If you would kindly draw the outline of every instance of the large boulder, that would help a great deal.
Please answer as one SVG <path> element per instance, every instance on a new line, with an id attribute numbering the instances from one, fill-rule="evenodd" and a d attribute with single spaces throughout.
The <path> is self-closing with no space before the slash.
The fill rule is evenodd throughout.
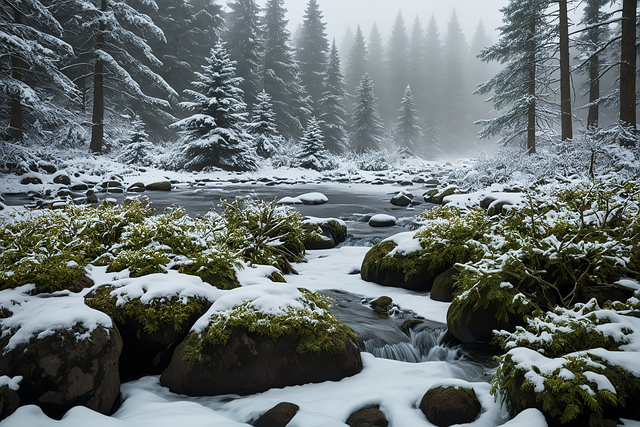
<path id="1" fill-rule="evenodd" d="M 432 300 L 444 302 L 452 302 L 454 297 L 454 286 L 456 282 L 454 276 L 459 272 L 454 266 L 436 277 L 430 292 L 430 297 Z"/>
<path id="2" fill-rule="evenodd" d="M 172 186 L 170 181 L 160 181 L 158 182 L 151 183 L 147 185 L 146 186 L 146 190 L 151 191 L 171 191 Z"/>
<path id="3" fill-rule="evenodd" d="M 103 285 L 93 290 L 85 296 L 85 304 L 110 316 L 116 324 L 122 336 L 124 344 L 120 365 L 120 375 L 123 380 L 135 378 L 145 374 L 150 375 L 160 374 L 169 364 L 173 351 L 187 335 L 193 324 L 211 307 L 211 302 L 205 296 L 214 297 L 211 287 L 196 277 L 182 278 L 179 286 L 171 286 L 170 282 L 178 280 L 173 272 L 169 276 L 159 274 L 150 276 L 151 280 L 130 279 L 130 283 L 120 288 L 116 288 L 112 285 Z M 152 282 L 154 290 L 149 289 L 144 285 Z"/>
<path id="4" fill-rule="evenodd" d="M 394 240 L 386 240 L 374 246 L 366 255 L 361 266 L 361 276 L 363 280 L 386 286 L 400 287 L 411 290 L 422 291 L 429 291 L 434 281 L 441 269 L 434 271 L 430 270 L 430 262 L 420 256 L 419 250 L 407 253 L 395 250 L 398 245 Z"/>
<path id="5" fill-rule="evenodd" d="M 513 315 L 509 317 L 509 321 L 500 320 L 496 317 L 496 313 L 500 311 L 498 306 L 501 302 L 494 300 L 488 300 L 486 307 L 474 307 L 471 309 L 465 308 L 459 299 L 454 299 L 447 311 L 447 320 L 448 332 L 461 343 L 487 343 L 492 340 L 493 330 L 515 330 L 515 327 L 523 323 L 522 316 Z"/>
<path id="6" fill-rule="evenodd" d="M 217 300 L 206 315 L 198 321 L 187 338 L 177 348 L 168 367 L 161 376 L 161 384 L 173 392 L 193 396 L 231 394 L 247 395 L 265 391 L 272 388 L 321 382 L 331 380 L 336 381 L 362 371 L 362 363 L 356 337 L 352 330 L 335 318 L 330 311 L 330 299 L 286 284 L 276 284 L 272 286 L 247 287 L 231 290 Z"/>
<path id="7" fill-rule="evenodd" d="M 17 391 L 21 405 L 32 404 L 40 406 L 45 413 L 51 417 L 59 419 L 72 407 L 81 405 L 106 415 L 110 413 L 119 394 L 120 380 L 118 373 L 119 360 L 123 343 L 117 328 L 109 328 L 99 325 L 91 332 L 77 323 L 68 329 L 60 330 L 41 338 L 33 337 L 27 343 L 13 347 L 9 346 L 10 334 L 5 335 L 0 341 L 0 347 L 5 352 L 0 360 L 0 375 L 6 375 L 10 377 L 23 376 Z"/>
<path id="8" fill-rule="evenodd" d="M 420 408 L 427 418 L 429 422 L 439 427 L 446 427 L 456 424 L 460 424 L 471 423 L 477 418 L 481 411 L 482 407 L 471 385 L 462 381 L 457 381 L 455 385 L 447 386 L 447 385 L 432 387 L 423 397 L 420 404 Z"/>

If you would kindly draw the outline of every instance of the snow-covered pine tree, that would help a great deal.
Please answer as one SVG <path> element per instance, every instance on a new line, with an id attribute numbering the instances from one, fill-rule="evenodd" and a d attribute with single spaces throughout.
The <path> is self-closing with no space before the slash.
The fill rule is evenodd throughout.
<path id="1" fill-rule="evenodd" d="M 387 80 L 385 84 L 387 87 L 385 107 L 381 113 L 383 117 L 387 117 L 385 123 L 394 123 L 405 88 L 409 82 L 409 59 L 408 55 L 409 44 L 409 40 L 404 19 L 401 11 L 398 11 L 391 33 L 388 46 L 386 66 L 387 70 Z"/>
<path id="2" fill-rule="evenodd" d="M 259 21 L 260 9 L 255 0 L 233 0 L 227 4 L 230 10 L 226 17 L 224 38 L 230 58 L 237 63 L 237 75 L 244 79 L 240 86 L 244 93 L 244 99 L 249 108 L 254 108 L 262 85 L 260 76 L 261 58 L 261 29 Z"/>
<path id="3" fill-rule="evenodd" d="M 297 49 L 296 56 L 299 64 L 301 81 L 310 97 L 317 116 L 317 109 L 324 90 L 323 85 L 327 64 L 327 56 L 329 48 L 329 44 L 325 29 L 327 24 L 322 21 L 323 17 L 316 0 L 309 0 L 302 25 L 300 43 Z"/>
<path id="4" fill-rule="evenodd" d="M 151 163 L 151 158 L 155 150 L 153 143 L 149 141 L 149 136 L 145 129 L 145 124 L 138 115 L 135 115 L 132 120 L 132 127 L 126 139 L 123 139 L 121 142 L 123 149 L 118 158 L 119 161 L 127 164 L 145 166 L 149 166 Z"/>
<path id="5" fill-rule="evenodd" d="M 239 85 L 242 79 L 235 76 L 235 64 L 230 59 L 222 43 L 218 42 L 211 51 L 211 56 L 207 58 L 208 65 L 204 66 L 202 73 L 196 73 L 199 80 L 192 82 L 196 90 L 186 90 L 187 94 L 193 97 L 194 101 L 180 103 L 181 107 L 195 114 L 171 125 L 181 129 L 183 148 L 181 153 L 184 167 L 191 170 L 200 170 L 206 167 L 216 167 L 237 171 L 252 170 L 256 169 L 256 158 L 251 148 L 253 138 L 246 132 L 247 117 L 246 108 Z"/>
<path id="6" fill-rule="evenodd" d="M 400 149 L 401 153 L 411 155 L 416 155 L 421 148 L 422 140 L 424 136 L 421 128 L 418 123 L 418 117 L 411 88 L 408 84 L 402 98 L 399 116 L 395 131 L 396 144 Z"/>
<path id="7" fill-rule="evenodd" d="M 312 169 L 320 171 L 327 168 L 329 159 L 327 150 L 325 150 L 324 143 L 324 139 L 319 124 L 315 117 L 312 117 L 309 121 L 306 129 L 300 143 L 300 152 L 298 158 L 298 163 L 301 168 Z"/>
<path id="8" fill-rule="evenodd" d="M 127 0 L 75 0 L 71 2 L 52 2 L 52 7 L 59 9 L 66 19 L 63 25 L 69 37 L 73 39 L 76 56 L 67 67 L 79 79 L 91 74 L 93 87 L 92 130 L 90 149 L 95 152 L 103 152 L 105 110 L 122 110 L 123 106 L 128 106 L 144 119 L 153 118 L 161 122 L 170 122 L 175 119 L 169 112 L 171 108 L 168 99 L 178 100 L 178 94 L 155 70 L 163 63 L 156 57 L 148 43 L 147 38 L 155 37 L 162 42 L 167 42 L 163 32 L 148 15 L 142 13 Z M 159 93 L 162 97 L 151 95 L 144 90 L 143 86 Z M 151 8 L 158 7 L 154 1 L 140 2 Z"/>
<path id="9" fill-rule="evenodd" d="M 383 125 L 378 112 L 374 85 L 368 74 L 364 74 L 358 87 L 356 93 L 353 117 L 352 131 L 350 135 L 350 146 L 353 151 L 359 154 L 369 151 L 374 151 L 379 150 L 383 134 Z"/>
<path id="10" fill-rule="evenodd" d="M 257 154 L 264 158 L 271 158 L 282 144 L 283 139 L 277 130 L 276 123 L 271 101 L 271 97 L 263 90 L 257 96 L 253 111 L 252 120 L 249 126 L 249 133 L 253 136 L 254 142 L 254 148 Z"/>
<path id="11" fill-rule="evenodd" d="M 324 91 L 318 107 L 320 115 L 319 124 L 325 138 L 325 146 L 332 154 L 339 154 L 345 151 L 347 141 L 347 135 L 346 130 L 347 126 L 346 119 L 347 115 L 344 103 L 346 94 L 344 87 L 344 80 L 341 69 L 341 62 L 335 39 L 334 38 L 332 45 L 326 72 L 324 83 L 323 81 Z"/>
<path id="12" fill-rule="evenodd" d="M 300 81 L 298 64 L 294 59 L 289 43 L 291 36 L 287 26 L 288 22 L 285 18 L 286 10 L 283 5 L 283 0 L 268 0 L 263 21 L 263 29 L 265 40 L 265 47 L 262 72 L 263 88 L 272 98 L 278 131 L 286 138 L 296 138 L 302 135 L 302 124 L 311 113 L 307 95 Z"/>
<path id="13" fill-rule="evenodd" d="M 63 58 L 73 55 L 72 47 L 61 40 L 63 30 L 60 24 L 51 13 L 49 9 L 38 0 L 7 0 L 0 3 L 0 107 L 1 117 L 10 119 L 8 124 L 2 123 L 2 128 L 8 130 L 8 138 L 19 141 L 23 140 L 24 132 L 25 107 L 28 114 L 33 115 L 34 121 L 48 115 L 52 122 L 61 114 L 60 105 L 54 107 L 47 99 L 56 95 L 61 98 L 77 99 L 78 92 L 73 82 L 59 70 L 59 64 Z"/>
<path id="14" fill-rule="evenodd" d="M 547 90 L 550 80 L 550 72 L 554 69 L 547 65 L 555 50 L 555 28 L 550 25 L 545 12 L 552 0 L 510 0 L 508 5 L 502 9 L 504 26 L 500 27 L 500 37 L 497 43 L 483 50 L 479 57 L 484 61 L 498 61 L 504 65 L 503 69 L 491 79 L 480 86 L 476 92 L 480 94 L 494 93 L 490 99 L 495 109 L 503 112 L 497 118 L 477 121 L 484 127 L 478 135 L 483 138 L 501 135 L 503 143 L 508 143 L 526 134 L 526 148 L 529 153 L 536 153 L 536 132 L 540 126 L 551 126 L 558 119 L 557 107 L 551 104 Z"/>

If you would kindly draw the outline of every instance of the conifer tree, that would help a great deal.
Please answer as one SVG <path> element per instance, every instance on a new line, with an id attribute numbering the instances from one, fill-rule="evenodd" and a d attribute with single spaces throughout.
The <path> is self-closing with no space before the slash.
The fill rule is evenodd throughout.
<path id="1" fill-rule="evenodd" d="M 415 155 L 421 147 L 423 136 L 422 130 L 418 123 L 418 117 L 411 88 L 408 84 L 406 88 L 401 101 L 400 113 L 396 127 L 395 134 L 396 143 L 400 148 L 401 152 L 408 154 Z"/>
<path id="2" fill-rule="evenodd" d="M 309 0 L 302 25 L 302 29 L 300 45 L 297 51 L 297 59 L 299 63 L 301 81 L 310 97 L 314 107 L 316 110 L 323 93 L 323 82 L 325 78 L 329 45 L 325 30 L 326 24 L 322 21 L 323 17 L 316 0 Z"/>
<path id="3" fill-rule="evenodd" d="M 202 73 L 197 73 L 198 80 L 192 83 L 196 89 L 186 91 L 195 101 L 181 103 L 182 107 L 194 114 L 171 125 L 182 130 L 183 142 L 182 156 L 185 169 L 200 170 L 206 167 L 217 167 L 233 170 L 252 170 L 256 168 L 256 159 L 251 149 L 252 142 L 251 137 L 246 131 L 247 117 L 246 108 L 239 85 L 242 79 L 235 76 L 235 64 L 230 59 L 223 45 L 219 41 L 212 50 Z"/>
<path id="4" fill-rule="evenodd" d="M 300 151 L 298 159 L 298 163 L 302 168 L 318 170 L 322 170 L 326 168 L 328 164 L 328 152 L 325 150 L 323 136 L 319 124 L 315 117 L 312 117 L 309 121 L 300 144 Z"/>
<path id="5" fill-rule="evenodd" d="M 474 35 L 471 42 L 468 59 L 465 61 L 467 70 L 473 70 L 466 74 L 466 80 L 467 86 L 471 92 L 475 91 L 479 84 L 486 82 L 491 76 L 491 71 L 489 68 L 489 64 L 479 59 L 478 55 L 486 48 L 490 46 L 491 42 L 481 19 L 477 25 Z M 473 121 L 481 119 L 486 119 L 488 113 L 487 105 L 484 98 L 476 94 L 467 102 L 469 114 Z"/>
<path id="6" fill-rule="evenodd" d="M 368 73 L 367 60 L 367 46 L 362 32 L 360 26 L 358 26 L 355 34 L 346 65 L 345 72 L 345 77 L 348 94 L 355 94 L 358 86 L 364 74 Z"/>
<path id="7" fill-rule="evenodd" d="M 409 40 L 404 20 L 401 12 L 399 10 L 392 28 L 387 56 L 387 84 L 388 89 L 386 94 L 388 102 L 384 104 L 386 107 L 382 114 L 393 119 L 400 106 L 400 101 L 406 87 L 409 82 L 409 60 L 408 56 Z"/>
<path id="8" fill-rule="evenodd" d="M 387 95 L 385 90 L 388 78 L 387 73 L 387 67 L 384 48 L 383 47 L 382 37 L 375 21 L 372 26 L 368 41 L 367 71 L 373 82 L 375 87 L 375 94 L 377 99 L 386 99 Z M 385 119 L 383 116 L 383 122 Z"/>
<path id="9" fill-rule="evenodd" d="M 263 31 L 265 39 L 265 47 L 262 72 L 263 88 L 272 98 L 278 131 L 286 138 L 296 138 L 302 134 L 302 123 L 310 114 L 310 108 L 307 95 L 300 81 L 298 65 L 294 59 L 289 43 L 291 36 L 287 26 L 288 22 L 285 18 L 286 10 L 283 5 L 283 0 L 269 0 L 265 8 L 265 13 L 263 21 Z"/>
<path id="10" fill-rule="evenodd" d="M 339 50 L 341 56 L 341 60 L 344 64 L 347 62 L 349 53 L 350 53 L 354 38 L 354 34 L 349 25 L 348 25 L 346 30 L 340 43 Z"/>
<path id="11" fill-rule="evenodd" d="M 0 109 L 2 116 L 10 119 L 6 126 L 9 139 L 20 141 L 24 138 L 24 108 L 38 119 L 48 113 L 58 117 L 60 112 L 55 107 L 46 103 L 47 94 L 69 99 L 77 98 L 78 93 L 73 83 L 60 71 L 59 66 L 63 59 L 74 54 L 71 46 L 61 40 L 63 32 L 62 27 L 47 7 L 38 0 L 8 0 L 0 3 Z"/>
<path id="12" fill-rule="evenodd" d="M 409 85 L 411 86 L 415 101 L 417 110 L 422 113 L 425 107 L 425 94 L 426 72 L 427 67 L 425 53 L 426 49 L 425 42 L 425 36 L 420 18 L 416 15 L 412 28 L 409 49 L 409 63 L 408 67 L 409 75 Z"/>
<path id="13" fill-rule="evenodd" d="M 230 59 L 237 63 L 236 74 L 244 79 L 240 86 L 244 94 L 244 99 L 249 108 L 254 108 L 262 84 L 260 76 L 261 50 L 261 32 L 259 20 L 260 9 L 255 0 L 234 0 L 227 3 L 230 10 L 226 17 L 224 38 Z"/>
<path id="14" fill-rule="evenodd" d="M 325 138 L 325 147 L 331 152 L 335 154 L 339 154 L 343 152 L 345 148 L 347 140 L 346 130 L 347 126 L 346 119 L 346 112 L 344 104 L 345 99 L 344 80 L 341 69 L 341 62 L 338 50 L 334 38 L 329 56 L 325 79 L 323 84 L 324 90 L 319 106 L 320 117 L 319 124 Z"/>
<path id="15" fill-rule="evenodd" d="M 144 166 L 149 166 L 151 163 L 151 157 L 153 154 L 155 149 L 153 143 L 149 141 L 149 136 L 145 129 L 145 124 L 139 116 L 135 115 L 132 120 L 132 128 L 126 139 L 122 140 L 123 149 L 118 158 L 119 161 L 128 164 Z"/>
<path id="16" fill-rule="evenodd" d="M 374 151 L 379 150 L 383 135 L 383 125 L 377 109 L 377 101 L 375 97 L 375 89 L 372 81 L 367 73 L 362 78 L 360 83 L 356 91 L 353 119 L 352 130 L 350 137 L 350 145 L 352 150 L 359 154 L 369 151 Z"/>
<path id="17" fill-rule="evenodd" d="M 254 107 L 253 112 L 252 120 L 249 126 L 249 132 L 253 137 L 255 150 L 258 155 L 264 158 L 270 158 L 276 153 L 278 148 L 282 143 L 282 137 L 277 130 L 276 126 L 275 115 L 272 107 L 271 98 L 264 90 L 258 93 Z"/>
<path id="18" fill-rule="evenodd" d="M 460 150 L 465 142 L 473 138 L 469 125 L 471 121 L 466 107 L 467 93 L 465 86 L 465 78 L 463 70 L 463 61 L 467 56 L 467 46 L 455 9 L 449 21 L 445 40 L 443 61 L 444 65 L 444 74 L 443 87 L 444 93 L 442 107 L 445 119 L 442 133 L 443 141 L 446 136 L 447 148 L 451 150 Z"/>
<path id="19" fill-rule="evenodd" d="M 500 27 L 500 39 L 496 44 L 483 50 L 480 57 L 483 61 L 498 61 L 505 65 L 503 69 L 491 79 L 480 86 L 477 92 L 483 95 L 493 91 L 491 101 L 495 109 L 503 112 L 497 118 L 478 121 L 483 127 L 480 133 L 480 137 L 502 136 L 502 141 L 508 143 L 521 136 L 526 134 L 526 148 L 529 153 L 536 153 L 536 133 L 539 125 L 553 124 L 556 114 L 548 99 L 544 90 L 548 87 L 550 67 L 546 63 L 553 55 L 555 32 L 546 19 L 546 12 L 551 0 L 510 0 L 509 4 L 502 9 L 504 26 Z"/>
<path id="20" fill-rule="evenodd" d="M 423 128 L 425 135 L 425 142 L 427 151 L 432 151 L 439 147 L 441 129 L 442 111 L 442 71 L 440 66 L 443 55 L 438 26 L 433 14 L 428 23 L 425 38 L 425 57 L 426 65 L 424 70 L 425 78 L 424 84 L 425 90 L 425 96 L 424 121 Z"/>

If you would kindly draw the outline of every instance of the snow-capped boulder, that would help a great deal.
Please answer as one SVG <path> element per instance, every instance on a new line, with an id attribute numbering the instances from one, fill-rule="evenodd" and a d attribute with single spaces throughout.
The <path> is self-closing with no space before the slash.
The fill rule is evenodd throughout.
<path id="1" fill-rule="evenodd" d="M 361 409 L 351 414 L 345 422 L 349 427 L 387 427 L 389 424 L 383 412 L 379 410 L 379 405 Z"/>
<path id="2" fill-rule="evenodd" d="M 324 204 L 328 202 L 328 198 L 324 194 L 317 192 L 312 192 L 310 193 L 306 193 L 297 197 L 303 204 L 308 205 L 315 205 Z"/>
<path id="3" fill-rule="evenodd" d="M 168 367 L 161 376 L 161 384 L 169 388 L 172 392 L 194 396 L 205 395 L 236 394 L 244 395 L 257 393 L 273 388 L 332 380 L 336 381 L 362 371 L 362 362 L 355 335 L 351 329 L 336 319 L 329 310 L 330 302 L 328 298 L 285 284 L 249 286 L 226 291 L 224 296 L 218 298 L 208 312 L 197 321 L 187 338 L 178 346 Z"/>
<path id="4" fill-rule="evenodd" d="M 281 402 L 260 416 L 253 424 L 254 427 L 285 427 L 293 418 L 300 409 L 298 405 L 287 402 Z"/>
<path id="5" fill-rule="evenodd" d="M 324 218 L 306 217 L 303 224 L 303 228 L 305 232 L 304 246 L 306 250 L 323 249 L 330 249 L 345 241 L 347 237 L 347 227 L 345 222 L 341 220 L 333 218 Z"/>
<path id="6" fill-rule="evenodd" d="M 390 215 L 382 214 L 378 214 L 371 217 L 368 222 L 369 226 L 374 227 L 388 227 L 395 226 L 397 222 L 396 218 Z"/>
<path id="7" fill-rule="evenodd" d="M 429 291 L 439 271 L 430 271 L 430 262 L 420 256 L 420 242 L 412 237 L 414 233 L 409 232 L 396 235 L 376 245 L 366 254 L 361 267 L 361 276 L 363 280 L 372 282 L 382 285 L 421 291 Z"/>
<path id="8" fill-rule="evenodd" d="M 412 201 L 413 197 L 410 197 L 407 193 L 401 192 L 396 195 L 392 197 L 390 201 L 392 205 L 396 206 L 405 207 L 410 205 Z"/>
<path id="9" fill-rule="evenodd" d="M 141 182 L 136 182 L 132 184 L 127 188 L 127 192 L 144 192 L 146 188 L 145 184 Z"/>
<path id="10" fill-rule="evenodd" d="M 29 173 L 24 175 L 20 182 L 23 185 L 32 185 L 30 184 L 39 185 L 43 183 L 43 181 L 41 175 L 37 173 Z"/>
<path id="11" fill-rule="evenodd" d="M 71 184 L 71 180 L 69 176 L 69 175 L 64 172 L 62 172 L 58 174 L 53 178 L 53 182 L 56 184 L 60 184 L 65 185 L 67 186 Z"/>
<path id="12" fill-rule="evenodd" d="M 119 280 L 121 287 L 116 288 L 112 285 L 102 285 L 85 296 L 85 304 L 109 315 L 115 322 L 122 336 L 124 347 L 121 360 L 120 371 L 122 378 L 136 377 L 142 374 L 160 374 L 169 363 L 173 350 L 186 336 L 196 320 L 206 312 L 211 305 L 210 299 L 215 299 L 219 292 L 196 276 L 179 275 L 175 270 L 168 274 L 153 274 L 138 278 Z"/>
<path id="13" fill-rule="evenodd" d="M 420 408 L 427 418 L 429 422 L 439 427 L 446 427 L 456 424 L 472 423 L 480 414 L 482 407 L 478 399 L 472 386 L 464 381 L 458 380 L 447 380 L 452 384 L 436 384 L 429 389 L 421 400 Z"/>

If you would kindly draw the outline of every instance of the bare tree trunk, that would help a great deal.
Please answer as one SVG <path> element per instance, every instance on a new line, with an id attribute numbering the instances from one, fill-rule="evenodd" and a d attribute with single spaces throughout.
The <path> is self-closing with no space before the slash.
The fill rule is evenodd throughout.
<path id="1" fill-rule="evenodd" d="M 90 146 L 90 150 L 98 153 L 102 152 L 103 141 L 104 137 L 104 63 L 96 53 L 94 68 L 94 81 L 92 129 L 92 133 Z M 96 37 L 95 51 L 104 49 L 104 40 L 105 24 L 101 18 L 99 26 L 99 31 Z M 102 0 L 101 9 L 103 13 L 107 10 L 107 0 Z"/>
<path id="2" fill-rule="evenodd" d="M 636 128 L 636 20 L 637 0 L 623 0 L 622 7 L 622 31 L 621 54 L 620 79 L 620 123 L 635 130 Z"/>
<path id="3" fill-rule="evenodd" d="M 597 129 L 599 125 L 599 106 L 596 102 L 600 97 L 600 82 L 599 78 L 600 70 L 600 63 L 599 54 L 595 53 L 589 58 L 589 75 L 590 85 L 589 98 L 590 106 L 588 111 L 587 124 L 587 129 L 592 130 Z M 589 16 L 587 17 L 588 23 L 593 24 L 598 23 L 600 11 L 600 6 L 598 1 L 591 0 L 588 3 Z M 589 42 L 594 46 L 598 46 L 601 41 L 601 32 L 600 28 L 595 28 L 589 31 Z"/>
<path id="4" fill-rule="evenodd" d="M 530 51 L 529 63 L 530 61 L 529 78 L 529 84 L 528 91 L 531 100 L 528 109 L 527 145 L 527 150 L 530 155 L 536 153 L 536 103 L 535 99 L 536 91 L 536 67 L 535 44 L 533 38 L 536 30 L 535 23 L 532 23 L 530 30 L 531 32 L 529 37 L 530 45 L 529 47 Z"/>
<path id="5" fill-rule="evenodd" d="M 23 130 L 23 113 L 21 99 L 14 95 L 11 100 L 10 132 L 10 139 L 17 141 L 22 141 L 24 137 Z M 23 77 L 23 68 L 24 64 L 22 58 L 16 55 L 11 55 L 11 70 L 12 76 L 15 80 L 22 81 Z M 14 9 L 15 24 L 22 24 L 22 15 L 20 11 L 16 9 Z"/>
<path id="6" fill-rule="evenodd" d="M 561 107 L 561 117 L 562 139 L 564 141 L 573 138 L 572 119 L 571 94 L 570 59 L 569 46 L 569 39 L 568 30 L 569 26 L 568 19 L 567 0 L 559 0 L 559 15 L 560 51 Z"/>

